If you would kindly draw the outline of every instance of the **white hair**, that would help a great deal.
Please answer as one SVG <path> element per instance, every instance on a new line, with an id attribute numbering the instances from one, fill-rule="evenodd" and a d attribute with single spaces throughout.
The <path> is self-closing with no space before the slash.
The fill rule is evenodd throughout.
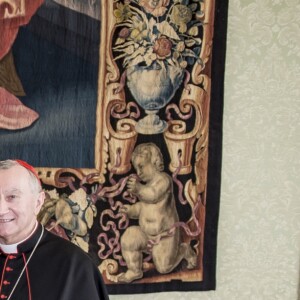
<path id="1" fill-rule="evenodd" d="M 16 161 L 14 160 L 9 159 L 7 160 L 0 161 L 0 170 L 6 170 L 11 168 L 15 166 L 20 166 L 22 167 L 28 172 L 29 176 L 29 182 L 31 186 L 33 194 L 34 193 L 40 193 L 42 190 L 41 184 L 34 174 L 29 170 L 24 167 Z"/>

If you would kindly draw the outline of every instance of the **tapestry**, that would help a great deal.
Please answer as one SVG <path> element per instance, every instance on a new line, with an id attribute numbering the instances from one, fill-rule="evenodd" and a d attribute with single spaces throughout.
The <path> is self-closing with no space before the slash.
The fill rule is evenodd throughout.
<path id="1" fill-rule="evenodd" d="M 128 294 L 170 291 L 203 291 L 216 289 L 216 250 L 221 176 L 223 92 L 227 15 L 227 1 L 215 0 L 4 0 L 0 2 L 0 159 L 15 158 L 25 160 L 36 167 L 47 198 L 37 219 L 49 230 L 81 247 L 97 264 L 110 294 Z"/>

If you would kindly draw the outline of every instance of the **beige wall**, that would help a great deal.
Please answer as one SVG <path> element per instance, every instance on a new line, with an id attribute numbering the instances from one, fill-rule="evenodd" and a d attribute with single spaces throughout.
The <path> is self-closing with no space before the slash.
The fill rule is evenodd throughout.
<path id="1" fill-rule="evenodd" d="M 229 25 L 228 29 L 225 92 L 222 186 L 218 244 L 217 290 L 212 292 L 170 293 L 161 293 L 138 295 L 111 296 L 112 300 L 132 299 L 155 300 L 277 300 L 300 300 L 298 293 L 299 288 L 300 228 L 300 182 L 299 178 L 300 160 L 300 58 L 300 0 L 229 0 Z"/>

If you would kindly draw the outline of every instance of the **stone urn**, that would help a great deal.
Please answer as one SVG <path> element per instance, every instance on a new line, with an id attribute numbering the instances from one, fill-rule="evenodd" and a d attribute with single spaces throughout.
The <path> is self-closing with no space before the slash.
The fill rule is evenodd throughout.
<path id="1" fill-rule="evenodd" d="M 137 103 L 145 110 L 146 116 L 142 119 L 138 121 L 135 128 L 137 132 L 144 134 L 156 134 L 164 132 L 167 127 L 167 123 L 163 120 L 161 120 L 157 114 L 159 110 L 169 103 L 182 82 L 184 75 L 184 71 L 182 68 L 163 64 L 154 63 L 150 66 L 135 66 L 127 69 L 127 84 L 129 89 Z"/>

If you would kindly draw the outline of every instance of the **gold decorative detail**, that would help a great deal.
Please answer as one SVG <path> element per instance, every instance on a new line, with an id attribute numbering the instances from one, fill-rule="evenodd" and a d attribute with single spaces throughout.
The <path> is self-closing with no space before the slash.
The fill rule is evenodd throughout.
<path id="1" fill-rule="evenodd" d="M 214 1 L 205 1 L 201 4 L 202 8 L 203 35 L 202 46 L 200 55 L 200 59 L 203 64 L 195 64 L 193 68 L 192 75 L 192 79 L 193 83 L 197 85 L 202 84 L 203 80 L 202 76 L 203 72 L 210 73 L 210 66 L 206 66 L 207 62 L 211 59 L 211 53 L 213 41 L 214 27 L 213 28 L 214 12 Z"/>
<path id="2" fill-rule="evenodd" d="M 4 11 L 3 18 L 0 14 L 0 18 L 8 19 L 12 18 L 25 16 L 25 11 L 26 13 L 25 6 L 25 0 L 0 0 L 0 6 L 4 7 Z"/>
<path id="3" fill-rule="evenodd" d="M 118 282 L 118 275 L 114 275 L 118 273 L 118 264 L 115 260 L 111 259 L 105 259 L 98 267 L 98 268 L 103 275 L 105 275 L 104 279 L 107 279 L 112 282 Z"/>
<path id="4" fill-rule="evenodd" d="M 203 118 L 202 105 L 206 97 L 205 91 L 201 88 L 193 85 L 189 85 L 188 88 L 183 91 L 180 102 L 180 107 L 181 111 L 185 113 L 189 112 L 194 107 L 196 117 L 194 126 L 191 132 L 186 133 L 186 126 L 184 122 L 179 120 L 169 121 L 169 125 L 168 129 L 164 134 L 165 141 L 166 141 L 171 158 L 171 161 L 169 167 L 170 171 L 173 172 L 179 167 L 179 153 L 181 162 L 182 160 L 182 165 L 180 169 L 179 174 L 189 174 L 192 170 L 191 160 L 193 149 L 194 144 L 202 124 Z"/>
<path id="5" fill-rule="evenodd" d="M 133 119 L 126 118 L 118 120 L 116 124 L 116 130 L 112 129 L 110 117 L 112 109 L 117 112 L 122 112 L 126 107 L 124 91 L 116 94 L 113 92 L 118 88 L 118 84 L 110 84 L 107 88 L 108 93 L 107 93 L 109 101 L 107 104 L 106 115 L 106 120 L 105 125 L 108 131 L 107 137 L 109 148 L 109 155 L 110 161 L 108 167 L 109 170 L 116 174 L 123 174 L 129 171 L 131 167 L 130 161 L 130 157 L 127 153 L 132 153 L 137 138 L 137 134 L 134 128 L 136 123 Z"/>

